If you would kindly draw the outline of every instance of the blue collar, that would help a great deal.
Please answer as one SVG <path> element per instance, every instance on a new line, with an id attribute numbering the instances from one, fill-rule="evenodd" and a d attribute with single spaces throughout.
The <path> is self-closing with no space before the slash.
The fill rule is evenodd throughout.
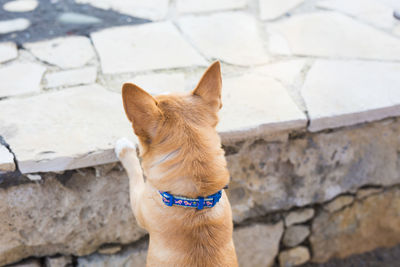
<path id="1" fill-rule="evenodd" d="M 163 201 L 165 205 L 170 206 L 174 206 L 172 205 L 187 207 L 196 208 L 197 210 L 201 210 L 205 207 L 207 208 L 211 208 L 215 206 L 219 201 L 222 195 L 222 190 L 221 190 L 216 193 L 212 195 L 205 197 L 199 197 L 195 199 L 188 198 L 180 196 L 176 196 L 172 195 L 167 192 L 165 192 L 159 191 L 162 197 L 162 201 Z"/>

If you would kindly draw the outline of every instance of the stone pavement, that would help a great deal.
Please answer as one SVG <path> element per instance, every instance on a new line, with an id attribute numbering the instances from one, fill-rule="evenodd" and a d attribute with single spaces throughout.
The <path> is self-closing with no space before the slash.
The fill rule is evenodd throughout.
<path id="1" fill-rule="evenodd" d="M 93 32 L 88 36 L 66 36 L 26 43 L 0 42 L 0 134 L 10 148 L 0 147 L 0 171 L 14 170 L 14 160 L 10 160 L 11 151 L 15 156 L 15 160 L 21 173 L 61 171 L 117 161 L 112 152 L 115 141 L 122 136 L 134 137 L 122 109 L 120 90 L 122 82 L 132 81 L 155 94 L 167 92 L 192 90 L 208 63 L 220 59 L 223 67 L 223 103 L 219 131 L 224 139 L 234 140 L 239 137 L 272 134 L 285 130 L 303 130 L 318 131 L 357 124 L 400 115 L 400 23 L 392 14 L 400 5 L 397 0 L 323 0 L 317 1 L 287 0 L 283 1 L 261 0 L 237 0 L 199 1 L 177 0 L 116 1 L 76 0 L 76 5 L 82 4 L 154 21 L 144 24 L 113 27 Z M 3 9 L 11 14 L 33 12 L 44 3 L 33 0 L 4 1 Z M 0 20 L 0 33 L 23 30 L 30 25 L 29 19 L 14 17 L 14 20 Z M 77 23 L 88 23 L 91 19 L 78 17 Z"/>

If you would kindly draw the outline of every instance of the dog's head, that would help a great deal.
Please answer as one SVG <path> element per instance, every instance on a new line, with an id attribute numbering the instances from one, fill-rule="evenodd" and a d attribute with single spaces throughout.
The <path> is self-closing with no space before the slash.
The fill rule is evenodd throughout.
<path id="1" fill-rule="evenodd" d="M 218 111 L 222 107 L 221 98 L 222 83 L 221 79 L 220 62 L 214 62 L 205 72 L 195 89 L 189 93 L 152 96 L 136 85 L 128 83 L 124 84 L 122 89 L 123 103 L 127 117 L 132 123 L 133 128 L 140 141 L 144 172 L 149 180 L 160 190 L 185 192 L 196 195 L 220 190 L 228 181 L 229 175 L 226 169 L 226 164 L 221 147 L 220 140 L 215 128 L 218 122 Z"/>

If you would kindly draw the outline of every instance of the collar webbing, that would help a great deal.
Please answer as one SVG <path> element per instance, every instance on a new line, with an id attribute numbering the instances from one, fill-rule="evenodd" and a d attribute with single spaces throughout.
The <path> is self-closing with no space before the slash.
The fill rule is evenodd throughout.
<path id="1" fill-rule="evenodd" d="M 188 198 L 181 196 L 175 196 L 166 192 L 159 191 L 160 194 L 165 205 L 170 206 L 174 206 L 172 205 L 187 207 L 196 208 L 201 211 L 204 207 L 209 208 L 211 208 L 215 206 L 219 201 L 222 195 L 222 190 L 221 190 L 216 193 L 212 195 L 205 197 L 199 197 L 195 199 Z"/>

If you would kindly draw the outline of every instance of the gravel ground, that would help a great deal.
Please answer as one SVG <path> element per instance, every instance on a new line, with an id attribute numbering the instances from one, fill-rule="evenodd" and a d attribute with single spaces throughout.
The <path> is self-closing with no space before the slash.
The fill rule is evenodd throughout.
<path id="1" fill-rule="evenodd" d="M 31 26 L 24 31 L 16 32 L 0 35 L 0 42 L 7 41 L 13 41 L 20 45 L 25 42 L 35 41 L 69 35 L 87 35 L 91 32 L 104 28 L 120 25 L 137 24 L 149 22 L 148 20 L 137 18 L 125 15 L 109 10 L 104 10 L 96 8 L 86 4 L 77 4 L 72 0 L 38 0 L 39 4 L 35 10 L 28 12 L 8 12 L 3 9 L 3 5 L 11 0 L 0 0 L 0 21 L 19 18 L 23 18 L 27 19 L 31 22 Z M 59 16 L 68 12 L 73 12 L 98 18 L 102 22 L 94 24 L 67 24 L 61 23 L 58 19 Z"/>

